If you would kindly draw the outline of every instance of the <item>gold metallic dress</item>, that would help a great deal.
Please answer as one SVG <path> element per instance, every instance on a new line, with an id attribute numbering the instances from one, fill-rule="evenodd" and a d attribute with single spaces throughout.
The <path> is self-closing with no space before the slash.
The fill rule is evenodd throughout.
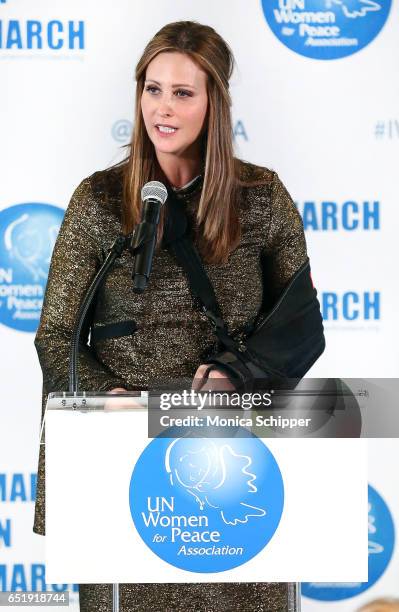
<path id="1" fill-rule="evenodd" d="M 132 256 L 126 251 L 116 263 L 99 291 L 93 316 L 94 328 L 122 321 L 136 321 L 138 328 L 133 334 L 98 340 L 94 346 L 80 351 L 79 373 L 80 389 L 88 391 L 103 391 L 118 387 L 130 389 L 147 389 L 149 380 L 193 377 L 207 350 L 214 345 L 214 338 L 207 319 L 194 305 L 185 273 L 166 249 L 155 252 L 149 285 L 142 295 L 132 293 Z M 67 390 L 70 339 L 78 308 L 84 294 L 115 238 L 121 231 L 121 170 L 115 168 L 99 172 L 82 181 L 72 196 L 54 249 L 42 313 L 35 343 L 43 373 L 43 401 L 49 391 Z M 230 332 L 257 315 L 262 300 L 261 251 L 265 252 L 272 262 L 271 286 L 264 289 L 276 295 L 307 258 L 306 245 L 301 218 L 290 196 L 276 173 L 241 161 L 241 179 L 249 182 L 262 173 L 264 184 L 242 188 L 239 214 L 242 231 L 241 242 L 224 265 L 205 264 Z M 249 583 L 161 584 L 123 584 L 120 588 L 120 612 L 285 612 L 287 608 L 287 586 L 282 583 Z M 112 585 L 80 585 L 80 612 L 107 612 L 112 610 Z M 44 445 L 40 446 L 34 532 L 44 535 L 45 488 L 44 475 Z M 193 228 L 193 239 L 196 243 L 195 214 L 202 187 L 201 175 L 176 193 L 185 203 Z"/>

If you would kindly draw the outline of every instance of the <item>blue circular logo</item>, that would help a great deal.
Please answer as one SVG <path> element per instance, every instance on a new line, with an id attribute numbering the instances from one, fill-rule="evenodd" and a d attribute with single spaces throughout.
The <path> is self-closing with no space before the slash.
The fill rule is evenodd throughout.
<path id="1" fill-rule="evenodd" d="M 118 142 L 128 142 L 131 138 L 132 133 L 133 125 L 131 121 L 124 119 L 120 119 L 122 120 L 118 120 L 113 124 L 111 132 L 114 139 Z"/>
<path id="2" fill-rule="evenodd" d="M 309 58 L 325 60 L 337 59 L 351 55 L 363 48 L 373 40 L 379 33 L 386 21 L 390 10 L 391 0 L 262 0 L 263 13 L 272 31 L 283 44 L 293 51 Z"/>
<path id="3" fill-rule="evenodd" d="M 302 583 L 302 594 L 307 597 L 322 601 L 337 601 L 353 597 L 365 591 L 375 584 L 385 571 L 391 559 L 394 547 L 395 534 L 392 516 L 385 502 L 375 489 L 369 485 L 368 490 L 368 531 L 369 535 L 368 548 L 369 555 L 368 560 L 368 571 L 369 579 L 366 583 Z"/>
<path id="4" fill-rule="evenodd" d="M 25 203 L 9 207 L 0 212 L 0 322 L 14 329 L 29 332 L 34 332 L 38 326 L 51 256 L 60 225 L 64 215 L 64 210 L 51 205 L 39 203 Z"/>
<path id="5" fill-rule="evenodd" d="M 203 573 L 220 572 L 240 566 L 257 555 L 270 541 L 278 526 L 282 514 L 284 501 L 284 490 L 282 477 L 275 459 L 265 444 L 255 437 L 208 439 L 186 437 L 177 439 L 165 438 L 156 438 L 146 448 L 135 465 L 130 484 L 130 508 L 135 527 L 143 540 L 154 553 L 169 564 L 184 570 Z"/>

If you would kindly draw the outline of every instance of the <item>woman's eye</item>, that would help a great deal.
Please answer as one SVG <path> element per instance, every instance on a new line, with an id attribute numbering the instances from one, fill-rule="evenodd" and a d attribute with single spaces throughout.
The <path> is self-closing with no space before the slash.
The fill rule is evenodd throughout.
<path id="1" fill-rule="evenodd" d="M 158 91 L 159 88 L 154 85 L 147 85 L 147 88 L 146 86 L 145 90 L 151 92 L 149 93 L 154 93 Z"/>
<path id="2" fill-rule="evenodd" d="M 184 98 L 187 97 L 191 97 L 191 92 L 184 90 L 178 90 L 175 92 L 175 96 Z M 160 91 L 158 87 L 149 85 L 144 89 L 147 91 L 151 94 L 156 94 Z"/>

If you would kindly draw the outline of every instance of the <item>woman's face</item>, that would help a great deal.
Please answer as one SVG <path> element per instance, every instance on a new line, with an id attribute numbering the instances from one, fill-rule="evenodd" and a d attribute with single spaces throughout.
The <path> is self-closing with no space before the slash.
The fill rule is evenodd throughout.
<path id="1" fill-rule="evenodd" d="M 157 55 L 147 66 L 144 89 L 141 100 L 141 107 L 144 121 L 148 135 L 154 145 L 157 153 L 184 156 L 195 154 L 199 154 L 200 135 L 205 127 L 205 119 L 208 105 L 207 86 L 207 74 L 186 55 L 178 52 L 164 52 Z"/>

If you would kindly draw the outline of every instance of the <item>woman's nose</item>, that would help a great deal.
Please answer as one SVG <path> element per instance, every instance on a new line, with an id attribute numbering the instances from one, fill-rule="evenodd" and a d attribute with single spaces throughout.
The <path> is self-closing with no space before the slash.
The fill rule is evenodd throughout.
<path id="1" fill-rule="evenodd" d="M 161 115 L 169 115 L 173 114 L 173 105 L 172 96 L 169 94 L 165 93 L 160 96 L 159 101 L 159 105 L 158 110 Z"/>

